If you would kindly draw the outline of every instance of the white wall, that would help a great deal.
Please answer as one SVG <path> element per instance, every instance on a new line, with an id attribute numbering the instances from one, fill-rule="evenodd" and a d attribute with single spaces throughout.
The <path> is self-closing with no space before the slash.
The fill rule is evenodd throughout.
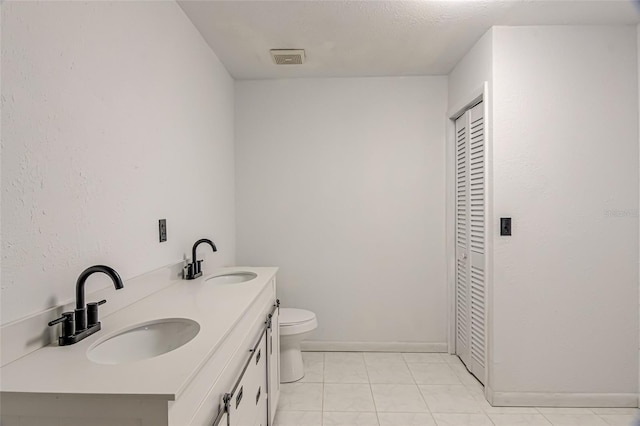
<path id="1" fill-rule="evenodd" d="M 447 322 L 445 246 L 445 154 L 444 150 L 447 77 L 401 77 L 397 78 L 374 78 L 241 81 L 236 83 L 236 123 L 238 262 L 242 264 L 280 266 L 278 292 L 285 306 L 311 309 L 317 314 L 320 326 L 311 340 L 346 342 L 409 342 L 446 343 Z"/>
<path id="2" fill-rule="evenodd" d="M 638 170 L 638 83 L 635 27 L 502 27 L 494 28 L 493 124 L 494 224 L 503 216 L 513 217 L 513 237 L 494 236 L 493 333 L 493 390 L 502 392 L 633 393 L 638 391 Z"/>
<path id="3" fill-rule="evenodd" d="M 470 101 L 469 96 L 481 88 L 484 82 L 489 82 L 490 86 L 493 76 L 493 28 L 491 28 L 479 39 L 473 47 L 460 61 L 454 68 L 449 75 L 448 98 L 448 105 L 450 110 L 464 105 Z"/>
<path id="4" fill-rule="evenodd" d="M 198 237 L 210 237 L 218 244 L 219 252 L 209 257 L 208 266 L 235 263 L 233 81 L 175 2 L 3 2 L 2 13 L 2 324 L 72 299 L 77 275 L 85 268 L 98 262 L 114 266 L 125 279 L 181 259 Z M 168 220 L 168 241 L 159 245 L 157 224 L 160 217 Z M 95 289 L 107 282 L 97 275 L 88 286 Z"/>

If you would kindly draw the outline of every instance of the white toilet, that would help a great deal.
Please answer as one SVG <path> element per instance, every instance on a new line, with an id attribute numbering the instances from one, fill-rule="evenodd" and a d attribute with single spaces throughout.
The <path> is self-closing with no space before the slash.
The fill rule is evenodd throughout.
<path id="1" fill-rule="evenodd" d="M 301 341 L 312 331 L 317 328 L 317 322 L 316 315 L 312 312 L 307 310 L 290 308 L 280 308 L 279 319 L 280 347 L 280 367 L 281 383 L 295 382 L 301 379 L 304 375 L 304 369 L 300 346 Z"/>

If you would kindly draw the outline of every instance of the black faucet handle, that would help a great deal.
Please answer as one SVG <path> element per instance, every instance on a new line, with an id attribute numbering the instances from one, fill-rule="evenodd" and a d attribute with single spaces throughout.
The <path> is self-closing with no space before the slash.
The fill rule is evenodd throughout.
<path id="1" fill-rule="evenodd" d="M 93 302 L 87 303 L 87 327 L 95 326 L 98 322 L 98 306 L 106 303 L 106 300 L 102 300 L 98 302 Z"/>
<path id="2" fill-rule="evenodd" d="M 193 270 L 194 270 L 194 266 L 193 263 L 188 263 L 187 265 L 183 267 L 183 279 L 191 279 L 194 273 Z"/>
<path id="3" fill-rule="evenodd" d="M 75 327 L 74 312 L 64 312 L 61 317 L 49 322 L 48 325 L 51 326 L 61 323 L 63 324 L 62 331 L 62 336 L 64 337 L 73 335 L 75 332 Z"/>
<path id="4" fill-rule="evenodd" d="M 73 319 L 73 313 L 71 312 L 66 312 L 62 314 L 62 316 L 56 319 L 49 322 L 48 321 L 48 326 L 51 326 L 68 321 L 69 318 Z"/>
<path id="5" fill-rule="evenodd" d="M 197 260 L 186 265 L 183 269 L 183 278 L 187 280 L 192 280 L 201 276 L 202 275 L 201 268 L 202 260 Z"/>

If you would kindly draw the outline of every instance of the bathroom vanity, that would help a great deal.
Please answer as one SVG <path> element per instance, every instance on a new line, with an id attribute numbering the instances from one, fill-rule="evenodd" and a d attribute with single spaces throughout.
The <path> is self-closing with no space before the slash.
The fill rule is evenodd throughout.
<path id="1" fill-rule="evenodd" d="M 227 268 L 193 280 L 177 282 L 102 318 L 102 330 L 80 342 L 69 346 L 48 345 L 0 368 L 1 426 L 28 425 L 56 425 L 76 426 L 94 424 L 102 426 L 209 426 L 214 425 L 267 426 L 273 423 L 280 390 L 279 363 L 278 304 L 276 300 L 276 268 Z"/>

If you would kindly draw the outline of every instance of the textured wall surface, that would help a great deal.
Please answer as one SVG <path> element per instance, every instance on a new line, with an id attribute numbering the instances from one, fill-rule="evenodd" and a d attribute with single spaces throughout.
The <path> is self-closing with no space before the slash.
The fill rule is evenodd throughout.
<path id="1" fill-rule="evenodd" d="M 323 341 L 406 342 L 446 343 L 447 307 L 445 258 L 444 145 L 447 80 L 443 77 L 316 79 L 245 81 L 236 83 L 236 106 L 238 263 L 280 266 L 278 292 L 285 306 L 311 309 L 318 315 L 319 328 L 310 339 Z"/>
<path id="2" fill-rule="evenodd" d="M 494 63 L 493 116 L 494 224 L 500 216 L 513 217 L 513 237 L 494 236 L 494 307 L 493 386 L 494 391 L 632 393 L 638 390 L 638 129 L 638 76 L 635 26 L 621 27 L 494 27 Z"/>
<path id="3" fill-rule="evenodd" d="M 2 324 L 58 304 L 72 297 L 77 276 L 86 267 L 100 262 L 114 266 L 125 279 L 181 259 L 198 237 L 209 236 L 218 244 L 219 251 L 207 265 L 234 264 L 235 248 L 233 113 L 233 81 L 179 7 L 174 2 L 3 2 L 2 13 Z M 158 244 L 157 220 L 167 218 L 169 241 Z M 105 284 L 101 276 L 92 280 Z"/>

